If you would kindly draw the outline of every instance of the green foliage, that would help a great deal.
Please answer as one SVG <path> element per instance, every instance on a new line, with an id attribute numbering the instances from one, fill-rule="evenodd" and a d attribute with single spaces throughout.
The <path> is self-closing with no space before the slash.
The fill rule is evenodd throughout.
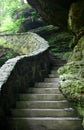
<path id="1" fill-rule="evenodd" d="M 2 17 L 3 17 L 7 15 L 7 14 L 12 15 L 14 11 L 16 11 L 21 8 L 27 7 L 31 7 L 30 6 L 28 3 L 24 3 L 24 4 L 20 2 L 22 1 L 18 0 L 13 0 L 15 1 L 7 0 L 2 0 L 4 1 L 0 0 L 1 7 L 2 11 L 2 15 L 1 13 Z"/>
<path id="2" fill-rule="evenodd" d="M 50 49 L 49 53 L 53 56 L 55 56 L 62 57 L 62 58 L 67 60 L 68 58 L 71 54 L 71 52 L 66 51 L 68 52 L 57 52 L 57 48 L 53 48 L 51 49 Z"/>
<path id="3" fill-rule="evenodd" d="M 19 29 L 20 24 L 24 21 L 24 18 L 21 18 L 15 21 L 9 16 L 7 16 L 5 20 L 4 18 L 4 21 L 2 23 L 2 27 L 0 28 L 0 32 L 7 31 L 17 32 Z"/>
<path id="4" fill-rule="evenodd" d="M 15 21 L 12 19 L 12 14 L 21 8 L 22 8 L 26 7 L 24 8 L 29 7 L 27 8 L 31 7 L 27 4 L 26 3 L 22 4 L 21 1 L 17 0 L 12 1 L 10 0 L 4 0 L 2 1 L 0 0 L 1 4 L 1 12 L 0 17 L 1 21 L 0 25 L 1 23 L 0 32 L 8 31 L 17 32 L 19 29 L 19 27 L 22 21 L 23 22 L 25 19 L 23 17 L 19 17 L 21 18 Z"/>
<path id="5" fill-rule="evenodd" d="M 12 48 L 13 47 L 11 43 L 3 42 L 5 41 L 0 40 L 0 46 L 2 46 L 6 48 Z"/>
<path id="6" fill-rule="evenodd" d="M 4 64 L 5 62 L 6 61 L 11 58 L 15 57 L 15 56 L 19 55 L 16 50 L 12 45 L 11 43 L 8 43 L 0 40 L 0 54 L 2 54 L 2 56 L 0 58 L 0 66 Z M 12 50 L 12 48 L 13 48 L 13 49 Z"/>
<path id="7" fill-rule="evenodd" d="M 58 72 L 60 75 L 61 82 L 61 86 L 60 87 L 64 95 L 66 95 L 66 96 L 69 100 L 78 101 L 76 102 L 80 101 L 79 102 L 81 101 L 82 103 L 81 96 L 82 98 L 82 94 L 84 94 L 84 80 L 83 73 L 84 75 L 83 71 L 84 63 L 83 61 L 74 61 L 69 63 L 68 63 L 64 66 L 59 69 Z"/>
<path id="8" fill-rule="evenodd" d="M 19 55 L 15 50 L 10 48 L 4 48 L 6 47 L 2 48 L 5 50 L 5 54 L 1 57 L 0 58 L 0 66 L 2 66 L 7 60 L 16 56 Z"/>
<path id="9" fill-rule="evenodd" d="M 16 56 L 20 54 L 18 53 L 17 52 L 15 48 L 12 44 L 12 43 L 5 42 L 2 40 L 0 40 L 0 66 L 2 66 L 7 60 Z"/>

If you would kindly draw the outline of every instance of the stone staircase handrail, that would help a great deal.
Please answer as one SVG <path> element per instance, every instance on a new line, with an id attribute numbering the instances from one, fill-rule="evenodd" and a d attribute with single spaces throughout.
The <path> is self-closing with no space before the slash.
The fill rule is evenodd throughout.
<path id="1" fill-rule="evenodd" d="M 32 52 L 27 55 L 18 56 L 12 59 L 9 59 L 0 69 L 0 103 L 0 107 L 6 110 L 7 108 L 7 111 L 10 107 L 14 107 L 16 102 L 16 98 L 19 92 L 23 92 L 28 86 L 33 85 L 35 81 L 38 81 L 43 80 L 48 73 L 49 71 L 49 58 L 48 51 L 49 45 L 48 47 L 48 42 L 46 41 L 42 38 L 36 34 L 28 32 L 28 33 L 26 34 L 30 36 L 29 40 L 32 45 L 36 40 L 39 47 L 40 48 L 38 48 Z"/>

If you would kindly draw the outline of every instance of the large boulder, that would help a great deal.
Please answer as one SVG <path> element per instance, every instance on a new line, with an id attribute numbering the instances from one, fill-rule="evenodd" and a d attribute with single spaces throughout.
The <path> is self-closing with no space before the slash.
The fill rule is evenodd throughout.
<path id="1" fill-rule="evenodd" d="M 49 24 L 57 25 L 60 26 L 60 27 L 65 29 L 66 27 L 67 29 L 67 22 L 68 24 L 67 20 L 68 22 L 68 13 L 70 6 L 72 3 L 73 2 L 78 1 L 76 0 L 27 0 L 31 6 L 35 8 L 37 10 L 44 20 L 45 21 Z"/>
<path id="2" fill-rule="evenodd" d="M 84 0 L 80 0 L 82 1 L 78 0 L 78 2 L 73 3 L 70 9 L 69 14 L 69 26 L 72 31 L 78 36 L 82 36 L 80 35 L 84 34 Z"/>
<path id="3" fill-rule="evenodd" d="M 17 56 L 20 55 L 20 54 L 13 49 L 8 47 L 2 46 L 0 44 L 0 67 L 9 59 Z"/>
<path id="4" fill-rule="evenodd" d="M 69 26 L 71 30 L 75 36 L 75 41 L 73 43 L 75 47 L 74 48 L 71 56 L 69 57 L 68 62 L 64 67 L 60 68 L 58 72 L 59 72 L 60 77 L 61 81 L 61 85 L 60 88 L 65 96 L 69 99 L 69 100 L 74 101 L 75 104 L 77 109 L 82 117 L 83 117 L 83 128 L 84 126 L 84 0 L 78 0 L 77 2 L 73 3 L 70 9 L 69 14 Z"/>
<path id="5" fill-rule="evenodd" d="M 67 60 L 68 57 L 72 50 L 70 46 L 71 46 L 72 41 L 73 37 L 72 33 L 68 31 L 67 32 L 65 31 L 61 31 L 59 27 L 51 25 L 47 25 L 49 26 L 40 27 L 36 29 L 33 29 L 30 31 L 36 33 L 48 41 L 48 42 L 50 46 L 50 50 L 49 48 L 50 52 L 49 50 L 51 56 L 57 56 Z"/>
<path id="6" fill-rule="evenodd" d="M 32 29 L 38 28 L 38 27 L 46 25 L 43 20 L 42 20 L 40 16 L 36 11 L 36 10 L 30 7 L 28 8 L 29 7 L 24 8 L 26 7 L 23 8 L 16 11 L 12 14 L 12 17 L 15 21 L 21 19 L 22 21 L 20 25 L 18 33 L 19 32 L 26 32 Z"/>
<path id="7" fill-rule="evenodd" d="M 16 20 L 22 17 L 27 18 L 32 15 L 33 12 L 36 13 L 35 9 L 29 7 L 28 9 L 28 7 L 24 7 L 24 8 L 17 10 L 13 12 L 12 17 L 15 21 Z"/>
<path id="8" fill-rule="evenodd" d="M 39 27 L 44 27 L 42 26 L 47 25 L 40 19 L 39 15 L 38 17 L 37 15 L 35 19 L 32 18 L 32 16 L 26 19 L 20 24 L 19 31 L 17 32 L 26 32 L 32 29 L 35 29 Z"/>

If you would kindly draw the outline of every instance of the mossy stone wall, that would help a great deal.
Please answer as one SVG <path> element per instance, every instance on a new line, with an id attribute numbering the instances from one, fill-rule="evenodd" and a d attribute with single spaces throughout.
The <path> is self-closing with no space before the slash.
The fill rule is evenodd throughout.
<path id="1" fill-rule="evenodd" d="M 17 98 L 18 98 L 18 93 L 21 92 L 25 92 L 28 87 L 33 87 L 34 83 L 40 81 L 41 81 L 48 75 L 49 71 L 50 63 L 48 51 L 48 47 L 49 47 L 46 41 L 37 35 L 33 33 L 31 37 L 25 36 L 29 38 L 26 40 L 30 40 L 32 44 L 34 43 L 38 45 L 40 44 L 39 49 L 37 49 L 28 55 L 24 55 L 16 57 L 12 59 L 9 59 L 0 69 L 0 128 L 1 130 L 6 129 L 7 129 L 8 124 L 7 123 L 6 117 L 10 115 L 11 113 L 11 108 L 15 107 Z M 5 122 L 5 126 L 4 124 Z"/>
<path id="2" fill-rule="evenodd" d="M 84 0 L 78 0 L 78 1 L 73 3 L 70 9 L 69 14 L 69 26 L 71 30 L 74 34 L 75 38 L 75 42 L 77 42 L 75 44 L 73 43 L 75 46 L 70 57 L 69 56 L 68 62 L 64 67 L 60 68 L 58 72 L 60 76 L 61 81 L 61 85 L 60 88 L 65 96 L 69 99 L 67 100 L 73 101 L 76 107 L 80 114 L 83 118 L 83 120 L 82 124 L 84 128 Z"/>

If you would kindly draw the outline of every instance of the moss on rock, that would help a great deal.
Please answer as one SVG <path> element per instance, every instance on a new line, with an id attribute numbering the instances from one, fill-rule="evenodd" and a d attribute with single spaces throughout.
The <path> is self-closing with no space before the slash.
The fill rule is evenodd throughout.
<path id="1" fill-rule="evenodd" d="M 82 36 L 78 42 L 78 43 L 75 47 L 73 51 L 71 56 L 70 56 L 67 64 L 59 69 L 58 72 L 60 76 L 61 82 L 60 81 L 61 85 L 60 88 L 63 93 L 68 99 L 68 100 L 73 101 L 75 101 L 73 102 L 77 104 L 75 104 L 77 108 L 77 109 L 81 115 L 83 117 L 84 117 L 83 112 L 84 114 L 84 36 Z M 83 127 L 84 125 L 84 120 L 83 122 Z M 82 113 L 81 111 L 82 108 Z"/>
<path id="2" fill-rule="evenodd" d="M 62 84 L 64 87 L 63 83 L 66 84 L 66 87 L 63 88 L 66 89 L 67 92 L 68 86 L 71 87 L 70 90 L 70 94 L 71 96 L 71 91 L 72 91 L 74 84 L 73 86 L 74 82 L 76 84 L 74 93 L 72 94 L 74 95 L 78 93 L 78 94 L 80 93 L 81 95 L 81 87 L 83 89 L 84 89 L 84 53 L 83 55 L 84 51 L 84 35 L 79 41 L 77 45 L 74 49 L 72 54 L 69 58 L 68 62 L 64 67 L 60 68 L 58 72 L 60 75 L 60 77 L 62 81 Z M 78 89 L 80 91 L 75 91 Z M 82 91 L 82 95 L 84 92 L 84 91 Z M 69 83 L 67 82 L 69 79 Z M 80 83 L 81 85 L 81 86 L 80 88 Z"/>
<path id="3" fill-rule="evenodd" d="M 69 14 L 69 26 L 72 31 L 78 35 L 81 35 L 82 31 L 84 35 L 84 0 L 79 1 L 81 0 L 78 0 L 78 1 L 72 4 Z"/>
<path id="4" fill-rule="evenodd" d="M 14 50 L 15 49 L 4 47 L 5 46 L 0 46 L 0 66 L 1 66 L 9 59 L 15 57 L 19 55 L 19 53 Z"/>

